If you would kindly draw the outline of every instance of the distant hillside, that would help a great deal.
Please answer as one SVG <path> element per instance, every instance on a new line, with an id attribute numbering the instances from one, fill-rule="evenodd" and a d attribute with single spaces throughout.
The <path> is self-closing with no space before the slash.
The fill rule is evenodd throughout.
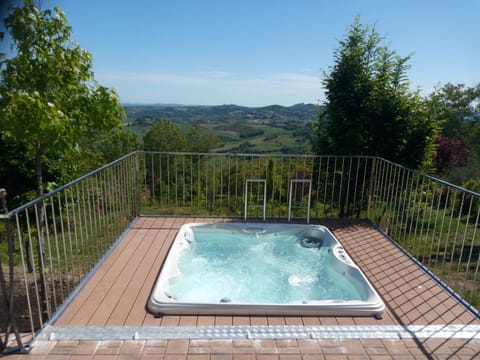
<path id="1" fill-rule="evenodd" d="M 308 121 L 315 118 L 318 106 L 312 104 L 299 104 L 288 107 L 277 105 L 253 108 L 234 105 L 206 106 L 161 105 L 124 105 L 129 122 L 134 121 L 138 118 L 167 118 L 175 122 L 196 122 L 200 123 L 207 122 L 227 122 L 233 120 L 252 120 L 273 122 L 292 121 Z"/>
<path id="2" fill-rule="evenodd" d="M 187 132 L 193 124 L 198 124 L 217 136 L 220 141 L 215 151 L 220 152 L 283 153 L 304 153 L 308 150 L 313 121 L 317 116 L 318 106 L 313 104 L 298 104 L 288 107 L 277 105 L 253 108 L 234 105 L 208 106 L 158 105 L 124 105 L 127 116 L 126 127 L 142 137 L 148 131 L 149 127 L 162 118 L 170 119 Z"/>

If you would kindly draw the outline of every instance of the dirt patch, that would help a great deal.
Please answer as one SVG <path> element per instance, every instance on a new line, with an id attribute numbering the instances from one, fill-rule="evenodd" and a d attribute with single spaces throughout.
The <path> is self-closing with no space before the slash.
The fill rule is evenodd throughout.
<path id="1" fill-rule="evenodd" d="M 27 273 L 27 280 L 25 283 L 23 274 L 17 269 L 15 269 L 13 295 L 13 313 L 19 332 L 31 332 L 33 327 L 33 331 L 37 331 L 41 328 L 41 324 L 49 319 L 47 308 L 49 308 L 51 313 L 55 312 L 79 281 L 75 276 L 67 275 L 63 275 L 61 279 L 57 279 L 47 275 L 46 277 L 47 297 L 47 301 L 41 301 L 41 282 L 38 278 L 33 280 L 33 275 Z M 0 289 L 0 334 L 5 334 L 10 322 L 8 308 L 4 299 L 5 294 Z M 8 269 L 4 268 L 4 272 L 7 276 L 6 282 L 9 286 Z M 11 289 L 8 289 L 8 300 L 10 300 L 10 293 Z"/>

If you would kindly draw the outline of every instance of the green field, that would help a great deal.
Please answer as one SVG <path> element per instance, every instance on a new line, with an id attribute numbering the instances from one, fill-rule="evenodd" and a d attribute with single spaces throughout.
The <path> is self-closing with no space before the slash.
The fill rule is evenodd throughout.
<path id="1" fill-rule="evenodd" d="M 290 107 L 285 107 L 277 105 L 259 108 L 249 108 L 232 105 L 214 106 L 125 106 L 127 117 L 125 128 L 135 133 L 141 138 L 147 133 L 149 128 L 163 118 L 167 118 L 173 121 L 178 127 L 187 132 L 195 125 L 199 125 L 209 133 L 215 135 L 219 140 L 213 151 L 220 153 L 269 153 L 300 154 L 310 152 L 310 138 L 315 120 L 318 112 L 318 106 L 311 104 L 298 104 Z"/>

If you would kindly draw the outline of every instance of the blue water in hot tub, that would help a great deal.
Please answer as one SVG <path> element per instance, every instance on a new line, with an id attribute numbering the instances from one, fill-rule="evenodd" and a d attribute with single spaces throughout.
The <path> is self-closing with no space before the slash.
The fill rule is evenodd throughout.
<path id="1" fill-rule="evenodd" d="M 205 302 L 231 301 L 238 303 L 273 303 L 277 304 L 317 300 L 332 300 L 337 301 L 364 300 L 364 292 L 355 283 L 355 279 L 348 275 L 347 265 L 339 262 L 330 250 L 332 246 L 305 246 L 302 242 L 302 233 L 282 232 L 269 232 L 255 231 L 251 232 L 233 231 L 226 229 L 204 229 L 197 231 L 193 227 L 194 237 L 191 241 L 190 248 L 180 256 L 177 265 L 181 275 L 177 280 L 170 283 L 169 294 L 180 301 Z"/>

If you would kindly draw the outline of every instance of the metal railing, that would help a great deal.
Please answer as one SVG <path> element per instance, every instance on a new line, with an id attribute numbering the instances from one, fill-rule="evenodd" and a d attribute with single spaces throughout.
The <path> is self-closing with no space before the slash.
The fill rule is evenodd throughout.
<path id="1" fill-rule="evenodd" d="M 166 153 L 144 152 L 144 184 L 142 190 L 142 214 L 169 215 L 244 216 L 244 191 L 246 179 L 266 179 L 267 195 L 266 213 L 269 218 L 288 218 L 289 184 L 292 179 L 312 179 L 310 216 L 319 218 L 334 217 L 366 216 L 370 175 L 374 158 L 370 157 L 350 156 L 270 155 L 238 154 L 228 154 Z M 248 204 L 263 204 L 264 185 L 260 182 L 250 184 Z M 296 203 L 308 198 L 310 185 L 306 182 L 295 185 L 291 200 Z M 307 208 L 292 213 L 292 218 L 306 218 Z M 248 216 L 262 217 L 262 209 L 256 207 Z"/>
<path id="2" fill-rule="evenodd" d="M 409 169 L 383 159 L 376 159 L 373 170 L 371 200 L 369 219 L 405 249 L 413 257 L 453 291 L 475 308 L 480 310 L 480 235 L 479 231 L 480 207 L 480 194 L 471 191 L 427 175 Z"/>
<path id="3" fill-rule="evenodd" d="M 138 174 L 138 153 L 133 153 L 82 177 L 50 193 L 14 210 L 3 216 L 9 245 L 8 259 L 0 258 L 2 266 L 3 300 L 0 306 L 0 350 L 22 348 L 26 339 L 33 338 L 36 332 L 50 322 L 57 313 L 61 305 L 67 301 L 71 295 L 108 250 L 137 216 L 139 211 L 138 200 L 139 179 Z M 15 335 L 14 345 L 8 345 L 11 335 Z M 8 269 L 2 265 L 9 263 Z"/>
<path id="4" fill-rule="evenodd" d="M 263 207 L 252 207 L 252 213 L 246 214 L 244 204 L 244 179 L 265 179 L 267 184 L 267 218 L 288 218 L 289 182 L 293 179 L 312 179 L 310 216 L 314 218 L 361 218 L 370 220 L 455 293 L 475 307 L 480 309 L 480 241 L 478 231 L 480 212 L 480 195 L 438 179 L 409 169 L 380 158 L 353 156 L 337 156 L 221 154 L 162 153 L 144 152 L 144 179 L 142 209 L 143 214 L 230 216 L 256 216 L 261 219 Z M 255 190 L 255 182 L 249 186 L 249 204 L 263 204 L 264 190 L 262 181 Z M 309 191 L 308 182 L 300 182 L 292 195 L 294 203 L 306 203 Z M 291 216 L 306 220 L 308 216 L 307 210 L 300 207 Z"/>
<path id="5" fill-rule="evenodd" d="M 306 222 L 308 218 L 351 218 L 368 219 L 470 304 L 479 308 L 480 296 L 480 241 L 478 233 L 480 210 L 480 195 L 379 158 L 356 156 L 220 154 L 137 152 L 128 155 L 7 214 L 0 220 L 0 245 L 7 249 L 5 239 L 12 239 L 9 256 L 0 256 L 5 281 L 4 302 L 0 307 L 0 338 L 5 345 L 11 333 L 28 333 L 32 336 L 57 315 L 62 303 L 67 303 L 80 284 L 109 249 L 138 215 L 208 216 L 253 217 L 262 220 L 264 207 L 245 207 L 245 200 L 250 204 L 263 204 L 266 195 L 265 217 L 281 219 L 291 218 Z M 250 183 L 245 194 L 245 179 L 262 179 L 266 181 Z M 10 226 L 11 236 L 6 236 L 7 230 L 2 224 Z M 22 339 L 13 340 L 21 348 Z M 293 178 L 296 185 L 289 189 Z"/>

